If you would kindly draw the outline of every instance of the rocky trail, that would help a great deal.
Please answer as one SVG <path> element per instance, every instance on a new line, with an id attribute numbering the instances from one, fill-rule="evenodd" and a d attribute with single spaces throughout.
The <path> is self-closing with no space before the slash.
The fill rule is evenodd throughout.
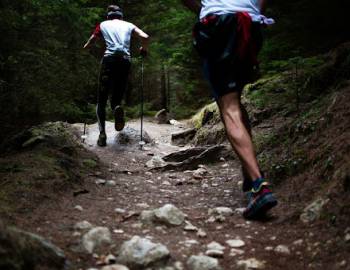
<path id="1" fill-rule="evenodd" d="M 153 166 L 165 166 L 164 161 L 159 158 L 175 153 L 192 155 L 190 148 L 171 145 L 171 134 L 186 129 L 185 124 L 169 125 L 161 125 L 149 121 L 145 122 L 146 139 L 149 143 L 141 150 L 138 144 L 139 121 L 130 121 L 122 133 L 115 133 L 112 122 L 107 124 L 108 145 L 105 149 L 97 147 L 95 143 L 98 135 L 97 125 L 88 126 L 84 147 L 96 154 L 102 163 L 101 167 L 89 176 L 79 190 L 68 192 L 57 201 L 43 204 L 36 208 L 33 213 L 17 221 L 25 229 L 45 237 L 63 250 L 69 262 L 69 269 L 92 269 L 115 270 L 138 269 L 179 270 L 184 269 L 195 270 L 268 269 L 318 269 L 317 257 L 326 243 L 322 242 L 317 235 L 302 228 L 297 224 L 285 223 L 283 214 L 277 207 L 265 221 L 246 221 L 241 214 L 245 203 L 241 188 L 241 178 L 239 162 L 226 154 L 227 150 L 215 152 L 214 163 L 209 163 L 204 160 L 195 160 L 192 167 L 187 164 L 185 170 L 178 166 L 176 170 L 152 169 Z M 75 125 L 75 129 L 82 133 L 83 125 Z"/>

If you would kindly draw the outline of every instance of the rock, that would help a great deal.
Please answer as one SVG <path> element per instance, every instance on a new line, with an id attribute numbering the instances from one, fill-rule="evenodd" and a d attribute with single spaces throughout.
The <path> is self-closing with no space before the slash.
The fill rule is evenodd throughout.
<path id="1" fill-rule="evenodd" d="M 140 215 L 140 219 L 143 224 L 146 224 L 150 225 L 151 224 L 155 221 L 155 217 L 154 210 L 153 211 L 151 210 L 145 210 L 143 211 L 142 211 Z"/>
<path id="2" fill-rule="evenodd" d="M 293 245 L 300 246 L 303 244 L 303 239 L 300 239 L 295 241 L 294 240 Z"/>
<path id="3" fill-rule="evenodd" d="M 225 250 L 225 247 L 218 243 L 214 241 L 212 242 L 207 245 L 207 249 L 214 250 L 221 250 L 221 251 Z"/>
<path id="4" fill-rule="evenodd" d="M 197 236 L 201 238 L 205 238 L 207 235 L 207 234 L 204 230 L 200 229 L 199 229 L 197 233 Z"/>
<path id="5" fill-rule="evenodd" d="M 38 235 L 22 231 L 12 227 L 10 228 L 0 223 L 0 269 L 41 269 L 60 270 L 66 268 L 66 259 L 63 251 L 48 241 Z"/>
<path id="6" fill-rule="evenodd" d="M 193 147 L 195 148 L 190 148 L 176 152 L 170 154 L 163 157 L 163 159 L 167 162 L 182 162 L 194 156 L 197 156 L 202 153 L 208 148 L 206 147 Z"/>
<path id="7" fill-rule="evenodd" d="M 79 205 L 77 205 L 73 208 L 78 211 L 83 211 L 83 207 Z"/>
<path id="8" fill-rule="evenodd" d="M 204 164 L 211 163 L 215 162 L 218 158 L 218 157 L 223 151 L 227 151 L 225 146 L 221 145 L 215 145 L 208 148 L 208 147 L 201 153 L 195 156 L 190 157 L 180 162 L 175 162 L 169 163 L 165 166 L 160 168 L 164 171 L 167 170 L 182 170 L 180 171 L 189 170 L 193 170 L 198 168 L 198 165 Z"/>
<path id="9" fill-rule="evenodd" d="M 227 216 L 231 216 L 233 214 L 233 210 L 231 208 L 225 207 L 215 207 L 217 208 L 210 209 L 208 210 L 208 214 L 211 215 L 216 215 Z"/>
<path id="10" fill-rule="evenodd" d="M 345 242 L 350 242 L 350 233 L 347 233 L 344 238 Z"/>
<path id="11" fill-rule="evenodd" d="M 219 270 L 223 269 L 219 266 L 219 263 L 217 259 L 210 257 L 202 255 L 198 255 L 200 256 L 192 256 L 188 259 L 187 264 L 189 270 Z"/>
<path id="12" fill-rule="evenodd" d="M 104 264 L 108 265 L 115 264 L 116 262 L 116 257 L 112 254 L 110 254 L 105 257 L 103 263 L 104 261 Z"/>
<path id="13" fill-rule="evenodd" d="M 206 251 L 205 254 L 205 255 L 216 258 L 222 258 L 224 255 L 224 251 L 220 250 L 210 250 L 210 249 Z"/>
<path id="14" fill-rule="evenodd" d="M 196 227 L 188 221 L 185 221 L 186 225 L 184 228 L 185 231 L 198 231 L 198 228 Z"/>
<path id="15" fill-rule="evenodd" d="M 272 248 L 274 247 L 268 246 L 263 249 L 267 251 L 271 251 L 274 249 Z"/>
<path id="16" fill-rule="evenodd" d="M 77 230 L 88 230 L 92 228 L 93 226 L 92 224 L 87 221 L 83 221 L 79 222 L 74 225 L 74 229 Z"/>
<path id="17" fill-rule="evenodd" d="M 96 179 L 95 182 L 96 185 L 102 185 L 106 184 L 107 181 L 103 179 Z"/>
<path id="18" fill-rule="evenodd" d="M 141 135 L 139 130 L 134 129 L 130 127 L 126 126 L 123 130 L 123 131 L 117 133 L 115 137 L 115 141 L 117 145 L 134 145 L 138 147 L 139 147 L 139 143 Z M 145 131 L 143 131 L 143 141 L 147 143 L 152 143 L 152 140 L 148 133 Z"/>
<path id="19" fill-rule="evenodd" d="M 93 253 L 95 249 L 101 247 L 106 244 L 110 244 L 112 240 L 111 238 L 111 234 L 108 228 L 104 227 L 95 227 L 88 232 L 83 236 L 82 243 L 83 248 L 89 253 Z"/>
<path id="20" fill-rule="evenodd" d="M 234 213 L 241 215 L 242 215 L 245 209 L 246 208 L 236 208 L 234 211 Z"/>
<path id="21" fill-rule="evenodd" d="M 245 242 L 239 239 L 234 239 L 232 240 L 227 240 L 226 242 L 229 246 L 233 248 L 237 248 L 245 246 Z"/>
<path id="22" fill-rule="evenodd" d="M 166 163 L 160 156 L 155 156 L 145 164 L 149 168 L 163 167 L 167 164 Z"/>
<path id="23" fill-rule="evenodd" d="M 158 209 L 154 210 L 155 217 L 161 222 L 166 224 L 169 225 L 179 226 L 180 225 L 184 222 L 185 216 L 183 212 L 182 212 L 172 204 L 167 204 L 162 207 Z"/>
<path id="24" fill-rule="evenodd" d="M 119 252 L 118 261 L 119 262 L 126 265 L 131 268 L 139 268 L 143 269 L 147 267 L 150 267 L 156 264 L 161 264 L 166 263 L 170 256 L 169 250 L 164 245 L 160 244 L 156 244 L 147 239 L 138 236 L 134 236 L 131 240 L 124 242 L 121 247 Z"/>
<path id="25" fill-rule="evenodd" d="M 169 120 L 169 115 L 166 109 L 161 109 L 163 110 L 158 111 L 154 117 L 158 124 L 166 124 L 168 123 L 170 119 Z"/>
<path id="26" fill-rule="evenodd" d="M 100 269 L 103 270 L 129 270 L 129 268 L 123 265 L 117 264 L 115 264 L 113 265 L 104 266 L 103 268 Z"/>
<path id="27" fill-rule="evenodd" d="M 237 265 L 239 268 L 240 269 L 244 270 L 259 269 L 263 269 L 265 267 L 265 263 L 257 260 L 258 259 L 252 258 L 245 260 L 241 260 L 237 261 Z"/>
<path id="28" fill-rule="evenodd" d="M 200 180 L 204 178 L 204 176 L 209 172 L 204 168 L 200 168 L 194 171 L 192 176 L 193 176 L 194 179 L 196 179 Z"/>
<path id="29" fill-rule="evenodd" d="M 106 186 L 107 186 L 111 187 L 116 186 L 116 181 L 112 180 L 110 180 L 106 182 Z"/>
<path id="30" fill-rule="evenodd" d="M 289 255 L 290 253 L 290 251 L 288 247 L 284 245 L 277 245 L 279 246 L 275 247 L 274 251 L 277 253 L 283 254 L 285 255 Z"/>
<path id="31" fill-rule="evenodd" d="M 197 132 L 195 128 L 190 128 L 185 130 L 177 132 L 171 134 L 171 140 L 173 144 L 184 144 L 188 143 L 191 139 L 193 139 L 196 133 Z"/>
<path id="32" fill-rule="evenodd" d="M 234 248 L 233 247 L 230 251 L 229 257 L 230 256 L 235 257 L 233 256 L 241 255 L 245 253 L 244 250 Z"/>
<path id="33" fill-rule="evenodd" d="M 310 223 L 315 221 L 319 219 L 321 215 L 323 207 L 328 203 L 329 199 L 324 199 L 320 198 L 313 202 L 304 209 L 303 212 L 300 217 L 301 221 L 305 223 Z"/>
<path id="34" fill-rule="evenodd" d="M 115 212 L 119 214 L 125 214 L 126 212 L 126 210 L 121 208 L 115 208 L 114 211 Z"/>

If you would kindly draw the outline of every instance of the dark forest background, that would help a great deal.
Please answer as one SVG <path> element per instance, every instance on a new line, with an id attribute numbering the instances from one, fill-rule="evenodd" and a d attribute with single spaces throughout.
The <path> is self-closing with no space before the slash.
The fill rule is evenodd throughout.
<path id="1" fill-rule="evenodd" d="M 94 106 L 100 57 L 102 48 L 93 49 L 89 52 L 83 50 L 82 46 L 91 33 L 97 23 L 104 19 L 106 6 L 110 4 L 118 4 L 125 9 L 125 19 L 134 23 L 151 35 L 150 57 L 146 61 L 145 78 L 146 106 L 149 114 L 165 107 L 177 118 L 187 117 L 211 99 L 207 86 L 202 77 L 199 60 L 191 45 L 191 29 L 197 17 L 185 9 L 180 0 L 122 0 L 118 1 L 76 0 L 0 0 L 0 111 L 1 141 L 20 130 L 29 126 L 45 121 L 94 122 Z M 349 39 L 350 33 L 347 20 L 349 2 L 345 0 L 337 0 L 330 2 L 325 0 L 313 1 L 308 0 L 280 1 L 271 1 L 267 13 L 275 18 L 277 24 L 265 30 L 265 46 L 261 54 L 262 68 L 264 74 L 280 72 L 287 68 L 290 62 L 297 57 L 306 57 L 323 53 Z M 129 117 L 137 117 L 140 85 L 140 60 L 134 52 L 132 73 L 130 77 L 129 89 L 126 99 Z M 133 44 L 135 52 L 138 44 Z"/>

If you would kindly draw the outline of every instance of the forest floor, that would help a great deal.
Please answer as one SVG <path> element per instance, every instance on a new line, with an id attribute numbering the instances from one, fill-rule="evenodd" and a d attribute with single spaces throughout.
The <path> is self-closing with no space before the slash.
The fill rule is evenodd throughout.
<path id="1" fill-rule="evenodd" d="M 162 125 L 147 121 L 144 128 L 155 143 L 147 144 L 144 150 L 140 150 L 137 142 L 123 145 L 118 142 L 112 123 L 107 123 L 108 147 L 100 148 L 96 146 L 98 131 L 97 124 L 88 126 L 85 148 L 97 155 L 102 165 L 86 177 L 80 188 L 83 192 L 75 197 L 72 190 L 64 191 L 56 200 L 47 200 L 42 204 L 36 205 L 31 212 L 12 216 L 12 222 L 20 228 L 37 233 L 50 240 L 64 251 L 71 264 L 72 269 L 84 269 L 95 268 L 100 257 L 85 253 L 78 250 L 82 235 L 74 231 L 74 224 L 85 220 L 96 226 L 108 227 L 112 233 L 113 246 L 103 250 L 102 255 L 115 254 L 122 243 L 136 235 L 150 239 L 154 242 L 163 244 L 169 249 L 172 260 L 178 263 L 178 269 L 187 269 L 186 262 L 190 256 L 206 252 L 208 244 L 214 241 L 224 246 L 224 254 L 219 260 L 220 265 L 224 270 L 239 269 L 237 263 L 253 258 L 267 269 L 345 269 L 342 259 L 347 254 L 346 250 L 338 251 L 339 264 L 335 264 L 336 258 L 326 250 L 330 243 L 313 229 L 307 228 L 299 222 L 285 222 L 285 218 L 278 206 L 265 221 L 246 221 L 240 213 L 246 205 L 240 185 L 241 177 L 239 161 L 232 159 L 224 159 L 214 164 L 204 164 L 206 172 L 202 177 L 193 177 L 193 171 L 151 171 L 145 165 L 154 155 L 162 156 L 185 149 L 171 144 L 171 133 L 182 130 L 186 126 Z M 202 231 L 202 235 L 198 235 L 196 231 L 185 231 L 184 226 L 146 225 L 140 222 L 139 212 L 161 207 L 166 204 L 172 204 L 186 214 L 186 220 Z M 219 221 L 211 220 L 208 210 L 218 207 L 228 207 L 233 210 L 233 214 Z M 239 238 L 245 244 L 237 248 L 231 248 L 225 241 Z M 127 124 L 126 132 L 131 129 L 139 130 L 139 121 L 132 121 Z M 115 185 L 95 184 L 98 179 L 115 181 Z M 276 194 L 281 204 L 286 203 L 277 189 Z M 81 131 L 81 124 L 74 127 Z"/>

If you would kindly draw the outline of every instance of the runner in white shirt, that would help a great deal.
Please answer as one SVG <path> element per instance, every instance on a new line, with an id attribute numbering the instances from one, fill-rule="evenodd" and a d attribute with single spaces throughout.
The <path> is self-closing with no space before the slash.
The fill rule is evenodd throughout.
<path id="1" fill-rule="evenodd" d="M 115 129 L 120 132 L 125 126 L 124 113 L 121 104 L 126 88 L 131 63 L 130 60 L 131 55 L 130 50 L 131 37 L 136 36 L 141 40 L 140 54 L 146 57 L 148 48 L 148 42 L 149 36 L 144 32 L 133 24 L 123 20 L 123 15 L 122 11 L 118 6 L 110 5 L 107 10 L 107 20 L 98 25 L 92 35 L 84 46 L 84 48 L 88 48 L 96 39 L 103 39 L 106 45 L 106 49 L 102 60 L 99 81 L 97 108 L 97 116 L 99 124 L 100 134 L 97 144 L 102 147 L 106 145 L 107 138 L 105 128 L 106 108 L 108 97 L 111 96 L 110 102 L 115 118 Z"/>
<path id="2" fill-rule="evenodd" d="M 202 0 L 200 5 L 197 0 L 182 0 L 187 7 L 198 14 L 200 21 L 194 26 L 194 44 L 203 61 L 206 78 L 209 82 L 221 113 L 222 117 L 230 143 L 242 162 L 244 177 L 243 191 L 249 194 L 249 203 L 243 214 L 247 218 L 251 219 L 260 217 L 273 207 L 277 205 L 277 201 L 271 191 L 270 185 L 264 178 L 260 170 L 252 141 L 249 119 L 246 111 L 241 103 L 241 95 L 243 88 L 251 79 L 251 75 L 258 65 L 257 55 L 262 45 L 261 24 L 270 24 L 274 21 L 262 15 L 265 8 L 265 0 Z"/>

